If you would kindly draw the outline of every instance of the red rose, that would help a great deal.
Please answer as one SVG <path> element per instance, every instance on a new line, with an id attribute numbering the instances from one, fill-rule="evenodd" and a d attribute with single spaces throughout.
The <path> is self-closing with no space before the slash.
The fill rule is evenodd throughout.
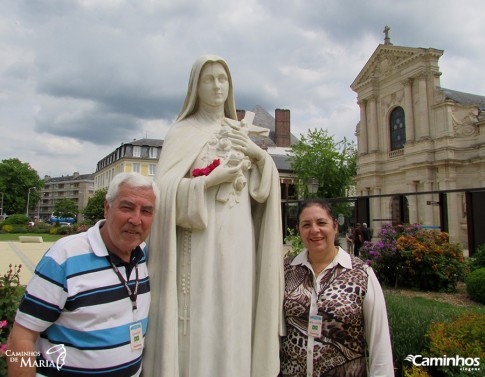
<path id="1" fill-rule="evenodd" d="M 220 165 L 220 161 L 221 160 L 217 159 L 210 164 L 206 167 L 201 169 L 197 168 L 192 171 L 192 176 L 195 177 L 202 176 L 206 176 L 210 174 L 216 167 Z"/>

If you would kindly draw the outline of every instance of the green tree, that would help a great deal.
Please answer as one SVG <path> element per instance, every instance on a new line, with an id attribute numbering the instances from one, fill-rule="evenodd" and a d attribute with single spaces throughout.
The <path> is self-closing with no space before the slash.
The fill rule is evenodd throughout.
<path id="1" fill-rule="evenodd" d="M 96 191 L 94 195 L 89 199 L 87 204 L 83 211 L 83 216 L 84 214 L 85 219 L 93 223 L 99 220 L 104 218 L 104 202 L 107 189 L 101 189 Z"/>
<path id="2" fill-rule="evenodd" d="M 349 141 L 345 138 L 340 141 L 335 141 L 333 136 L 328 135 L 327 130 L 319 129 L 321 130 L 308 130 L 308 136 L 302 135 L 299 143 L 292 146 L 292 153 L 289 157 L 293 172 L 296 176 L 299 193 L 305 198 L 309 197 L 307 184 L 311 178 L 316 178 L 319 184 L 317 197 L 329 199 L 332 198 L 345 197 L 350 187 L 353 183 L 353 178 L 356 174 L 356 161 L 357 151 L 354 143 Z"/>
<path id="3" fill-rule="evenodd" d="M 44 183 L 39 177 L 37 171 L 32 168 L 28 163 L 24 163 L 16 158 L 2 160 L 0 163 L 0 190 L 3 194 L 3 214 L 26 214 L 27 200 L 29 201 L 29 213 L 35 209 L 40 198 L 40 189 L 44 187 Z"/>
<path id="4" fill-rule="evenodd" d="M 70 199 L 64 198 L 55 202 L 54 207 L 54 212 L 55 216 L 60 217 L 76 217 L 77 213 L 79 212 L 77 204 L 72 200 Z"/>

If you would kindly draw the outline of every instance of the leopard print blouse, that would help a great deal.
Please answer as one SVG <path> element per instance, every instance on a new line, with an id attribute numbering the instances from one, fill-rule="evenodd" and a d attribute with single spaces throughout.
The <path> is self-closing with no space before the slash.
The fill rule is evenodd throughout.
<path id="1" fill-rule="evenodd" d="M 310 363 L 313 363 L 313 376 L 326 376 L 359 377 L 366 376 L 365 341 L 363 303 L 366 294 L 368 277 L 366 265 L 359 259 L 351 256 L 352 269 L 345 268 L 338 264 L 327 270 L 318 277 L 320 284 L 315 284 L 314 276 L 307 266 L 300 264 L 291 265 L 294 257 L 285 258 L 285 288 L 284 309 L 286 320 L 287 334 L 282 340 L 281 355 L 281 376 L 302 377 L 307 376 L 307 355 L 310 355 Z M 312 294 L 316 294 L 316 304 L 318 308 L 318 313 L 322 318 L 322 327 L 321 336 L 310 339 L 308 333 L 310 310 Z M 319 293 L 313 288 L 320 286 Z"/>

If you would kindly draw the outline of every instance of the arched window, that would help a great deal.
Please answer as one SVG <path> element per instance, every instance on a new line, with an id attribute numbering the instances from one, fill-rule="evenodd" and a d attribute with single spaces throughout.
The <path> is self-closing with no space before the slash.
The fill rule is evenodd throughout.
<path id="1" fill-rule="evenodd" d="M 403 148 L 406 140 L 405 123 L 405 116 L 404 111 L 402 107 L 397 107 L 391 112 L 390 119 L 390 131 L 391 147 L 391 151 Z"/>

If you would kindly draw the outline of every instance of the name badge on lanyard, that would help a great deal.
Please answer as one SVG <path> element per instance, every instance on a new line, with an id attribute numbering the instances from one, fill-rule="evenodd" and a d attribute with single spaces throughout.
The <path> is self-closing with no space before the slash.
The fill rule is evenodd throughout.
<path id="1" fill-rule="evenodd" d="M 131 349 L 132 351 L 139 350 L 143 348 L 143 339 L 142 326 L 141 322 L 137 322 L 131 325 L 130 326 L 130 341 Z"/>
<path id="2" fill-rule="evenodd" d="M 322 327 L 323 317 L 319 315 L 311 315 L 309 320 L 308 335 L 317 338 L 321 336 L 322 331 Z"/>

